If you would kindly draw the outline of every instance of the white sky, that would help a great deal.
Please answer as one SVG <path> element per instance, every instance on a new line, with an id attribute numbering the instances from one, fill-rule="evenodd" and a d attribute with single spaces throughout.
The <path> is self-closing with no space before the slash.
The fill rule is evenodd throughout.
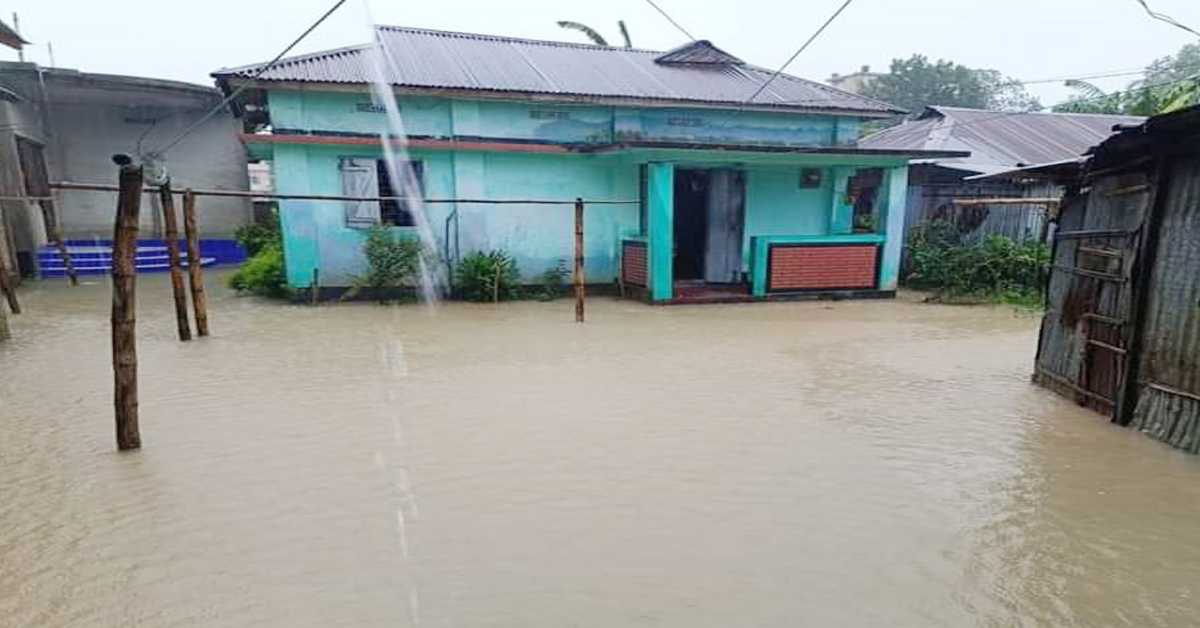
<path id="1" fill-rule="evenodd" d="M 1154 58 L 1173 53 L 1196 37 L 1148 17 L 1135 0 L 856 0 L 789 69 L 790 74 L 823 81 L 832 73 L 849 73 L 866 64 L 883 71 L 891 59 L 920 53 L 976 67 L 993 68 L 1018 79 L 1033 80 L 1140 68 Z M 147 76 L 211 84 L 208 73 L 219 68 L 269 60 L 331 5 L 334 0 L 161 0 L 157 2 L 103 2 L 95 0 L 18 0 L 3 3 L 3 21 L 10 22 L 12 10 L 20 14 L 22 34 L 35 44 L 26 51 L 27 59 L 49 65 L 46 42 L 52 42 L 57 66 L 89 71 Z M 294 51 L 307 52 L 368 41 L 366 2 L 379 23 L 581 42 L 581 35 L 557 28 L 556 20 L 567 19 L 590 24 L 616 44 L 620 39 L 615 22 L 625 19 L 636 47 L 668 50 L 686 39 L 643 0 L 554 1 L 550 0 L 350 0 Z M 720 2 L 657 0 L 660 5 L 691 32 L 754 64 L 776 68 L 839 6 L 841 0 L 743 0 Z M 1148 0 L 1153 7 L 1200 31 L 1200 0 Z M 1069 93 L 1058 83 L 1029 86 L 1049 106 Z M 1136 76 L 1094 81 L 1106 89 L 1118 89 Z M 16 60 L 16 52 L 0 47 L 0 60 Z"/>

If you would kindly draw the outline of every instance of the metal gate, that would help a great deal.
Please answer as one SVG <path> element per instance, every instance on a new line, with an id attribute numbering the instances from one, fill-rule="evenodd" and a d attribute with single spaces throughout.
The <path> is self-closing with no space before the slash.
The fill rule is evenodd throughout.
<path id="1" fill-rule="evenodd" d="M 1054 242 L 1048 292 L 1048 306 L 1041 330 L 1035 376 L 1038 381 L 1075 397 L 1079 403 L 1116 418 L 1128 371 L 1128 343 L 1131 339 L 1132 277 L 1139 258 L 1140 244 L 1150 196 L 1145 174 L 1136 172 L 1099 179 L 1087 193 L 1070 196 L 1065 200 Z"/>

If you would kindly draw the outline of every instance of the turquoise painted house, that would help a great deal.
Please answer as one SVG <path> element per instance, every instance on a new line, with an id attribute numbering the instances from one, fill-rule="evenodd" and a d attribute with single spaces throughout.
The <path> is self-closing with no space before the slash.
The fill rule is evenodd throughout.
<path id="1" fill-rule="evenodd" d="M 586 272 L 589 283 L 622 283 L 655 302 L 823 293 L 889 294 L 896 290 L 909 159 L 963 155 L 932 151 L 866 149 L 855 145 L 862 122 L 902 112 L 887 104 L 799 78 L 755 67 L 702 40 L 662 52 L 396 27 L 378 27 L 374 43 L 285 59 L 271 68 L 253 65 L 213 73 L 221 90 L 245 88 L 233 105 L 247 126 L 243 139 L 251 159 L 271 162 L 278 194 L 387 197 L 411 192 L 427 199 L 624 201 L 589 205 L 585 213 Z M 573 212 L 570 206 L 439 202 L 425 205 L 425 216 L 449 264 L 470 251 L 503 248 L 515 256 L 525 278 L 532 283 L 546 269 L 573 258 Z M 406 202 L 281 201 L 288 284 L 307 289 L 317 269 L 322 286 L 344 286 L 365 267 L 361 249 L 365 228 L 377 223 L 408 231 L 415 221 Z M 372 97 L 371 83 L 379 78 L 392 86 L 404 125 L 414 177 L 406 184 L 389 180 L 380 137 L 392 133 L 386 108 Z"/>

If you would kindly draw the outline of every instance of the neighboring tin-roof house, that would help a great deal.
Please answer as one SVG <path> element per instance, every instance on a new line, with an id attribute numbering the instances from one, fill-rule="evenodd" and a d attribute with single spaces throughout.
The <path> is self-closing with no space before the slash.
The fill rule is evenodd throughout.
<path id="1" fill-rule="evenodd" d="M 1054 198 L 1062 194 L 1058 185 L 1033 175 L 1047 165 L 1073 171 L 1086 150 L 1109 137 L 1116 127 L 1139 124 L 1145 118 L 1115 115 L 993 111 L 931 105 L 915 119 L 862 138 L 859 146 L 876 149 L 929 149 L 970 151 L 970 157 L 917 160 L 911 170 L 906 231 L 930 220 L 947 220 L 957 223 L 966 236 L 1004 235 L 1019 241 L 1043 235 L 1046 222 L 1045 204 L 974 207 L 966 214 L 954 204 L 956 198 Z M 1039 168 L 1024 175 L 1026 167 L 1036 164 Z M 985 177 L 1000 173 L 1012 173 L 1004 177 Z"/>
<path id="2" fill-rule="evenodd" d="M 393 85 L 444 92 L 462 91 L 554 96 L 611 104 L 634 104 L 647 101 L 688 105 L 741 105 L 771 78 L 774 71 L 750 65 L 702 39 L 665 52 L 401 27 L 381 26 L 376 32 L 382 46 L 390 52 L 383 78 Z M 822 111 L 853 114 L 864 117 L 891 116 L 904 111 L 886 103 L 782 73 L 755 97 L 749 108 L 797 111 Z M 259 81 L 309 83 L 370 83 L 376 79 L 371 60 L 373 45 L 360 45 L 286 59 L 257 77 Z M 218 81 L 253 77 L 265 63 L 215 71 Z"/>
<path id="3" fill-rule="evenodd" d="M 971 157 L 933 160 L 936 165 L 972 173 L 988 174 L 1031 165 L 1073 159 L 1110 136 L 1116 126 L 1141 124 L 1146 118 L 1117 115 L 1034 112 L 1006 112 L 930 105 L 917 119 L 878 132 L 862 139 L 859 144 L 864 147 L 879 148 L 971 151 Z"/>
<path id="4" fill-rule="evenodd" d="M 53 181 L 92 183 L 113 181 L 112 154 L 120 152 L 135 154 L 164 142 L 204 116 L 222 97 L 213 87 L 151 78 L 82 72 L 66 68 L 45 68 L 32 63 L 0 62 L 0 196 L 9 197 L 0 203 L 0 263 L 11 271 L 18 270 L 24 275 L 57 276 L 65 270 L 57 251 L 43 246 L 60 232 L 71 247 L 82 246 L 74 265 L 79 272 L 107 273 L 107 261 L 93 252 L 98 243 L 112 236 L 112 195 L 68 189 L 53 193 L 54 201 L 25 202 L 11 197 L 25 196 L 50 197 L 49 183 Z M 166 158 L 177 184 L 199 188 L 248 189 L 243 146 L 239 141 L 237 121 L 227 112 L 209 118 Z M 224 198 L 207 201 L 200 221 L 205 238 L 229 238 L 237 228 L 251 221 L 251 207 L 244 199 Z M 140 236 L 145 240 L 162 235 L 161 213 L 143 208 Z M 157 265 L 158 261 L 148 260 L 142 269 Z M 148 198 L 147 208 L 157 201 Z"/>

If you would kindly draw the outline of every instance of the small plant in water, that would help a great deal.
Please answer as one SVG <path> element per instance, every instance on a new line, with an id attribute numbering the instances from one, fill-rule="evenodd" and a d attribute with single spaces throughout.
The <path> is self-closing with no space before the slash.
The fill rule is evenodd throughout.
<path id="1" fill-rule="evenodd" d="M 494 250 L 489 252 L 478 251 L 465 256 L 459 263 L 455 271 L 457 283 L 462 297 L 466 300 L 480 302 L 507 300 L 519 298 L 519 271 L 515 260 L 504 250 Z"/>
<path id="2" fill-rule="evenodd" d="M 234 231 L 234 238 L 245 250 L 248 257 L 253 257 L 268 246 L 281 245 L 281 229 L 277 211 L 273 210 L 267 222 L 247 225 L 239 227 Z"/>
<path id="3" fill-rule="evenodd" d="M 420 270 L 420 257 L 422 250 L 420 242 L 415 239 L 401 236 L 384 226 L 375 226 L 368 231 L 363 247 L 367 262 L 367 273 L 353 277 L 351 288 L 343 295 L 343 299 L 352 299 L 365 292 L 383 303 L 400 291 L 412 287 L 416 284 Z"/>
<path id="4" fill-rule="evenodd" d="M 228 285 L 237 291 L 277 298 L 287 297 L 289 293 L 286 282 L 282 239 L 277 215 L 273 215 L 271 221 L 266 224 L 249 225 L 239 228 L 235 233 L 235 238 L 247 252 L 249 257 L 228 280 Z"/>
<path id="5" fill-rule="evenodd" d="M 550 301 L 563 296 L 565 280 L 570 273 L 566 267 L 566 261 L 560 258 L 554 266 L 545 270 L 541 276 L 541 292 L 538 298 L 543 301 Z"/>

